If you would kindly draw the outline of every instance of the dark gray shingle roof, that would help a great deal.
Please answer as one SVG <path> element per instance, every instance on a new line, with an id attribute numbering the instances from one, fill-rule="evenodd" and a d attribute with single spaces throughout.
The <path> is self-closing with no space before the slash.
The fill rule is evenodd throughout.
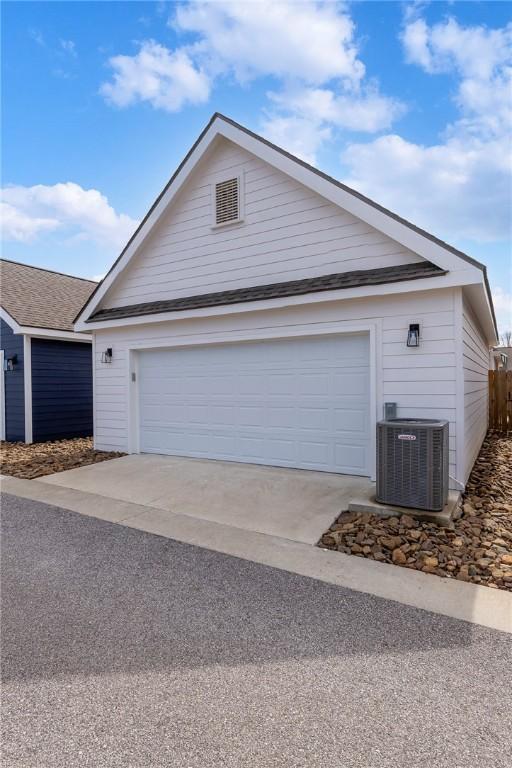
<path id="1" fill-rule="evenodd" d="M 19 325 L 54 330 L 74 331 L 73 322 L 75 316 L 97 286 L 96 282 L 4 259 L 0 259 L 0 304 Z"/>
<path id="2" fill-rule="evenodd" d="M 301 295 L 317 292 L 411 280 L 442 275 L 447 272 L 427 261 L 391 267 L 332 274 L 318 277 L 257 286 L 180 298 L 142 303 L 113 308 L 98 309 L 86 322 L 117 319 L 216 306 Z"/>

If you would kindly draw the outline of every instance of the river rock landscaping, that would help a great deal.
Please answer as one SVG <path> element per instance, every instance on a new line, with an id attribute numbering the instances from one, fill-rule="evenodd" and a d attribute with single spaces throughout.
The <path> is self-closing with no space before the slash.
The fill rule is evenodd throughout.
<path id="1" fill-rule="evenodd" d="M 30 444 L 18 442 L 0 442 L 0 470 L 2 474 L 24 479 L 33 479 L 47 475 L 104 461 L 126 455 L 119 452 L 98 451 L 94 449 L 92 438 L 77 438 L 71 439 Z"/>
<path id="2" fill-rule="evenodd" d="M 420 522 L 408 514 L 394 517 L 383 518 L 365 513 L 342 512 L 335 522 L 319 541 L 320 547 L 413 569 L 440 576 L 512 591 L 512 436 L 489 432 L 485 440 L 468 482 L 461 506 L 455 513 L 451 527 L 442 527 L 430 522 Z"/>

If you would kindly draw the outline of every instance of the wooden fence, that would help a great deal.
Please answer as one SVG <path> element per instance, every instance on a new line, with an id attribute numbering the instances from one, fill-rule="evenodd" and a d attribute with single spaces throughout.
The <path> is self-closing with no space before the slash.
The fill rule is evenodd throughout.
<path id="1" fill-rule="evenodd" d="M 512 371 L 498 370 L 489 370 L 489 428 L 503 432 L 512 431 Z"/>

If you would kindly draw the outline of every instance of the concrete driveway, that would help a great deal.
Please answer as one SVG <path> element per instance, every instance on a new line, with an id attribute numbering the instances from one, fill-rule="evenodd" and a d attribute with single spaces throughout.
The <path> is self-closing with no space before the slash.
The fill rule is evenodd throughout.
<path id="1" fill-rule="evenodd" d="M 342 510 L 346 509 L 350 500 L 368 494 L 373 485 L 367 478 L 318 472 L 157 455 L 131 455 L 125 457 L 44 477 L 43 482 L 207 520 L 239 528 L 306 543 L 314 544 Z"/>
<path id="2" fill-rule="evenodd" d="M 6 768 L 120 768 L 175 768 L 407 768 L 491 765 L 495 768 L 509 768 L 512 749 L 512 694 L 507 675 L 510 670 L 510 635 L 490 630 L 272 568 L 12 496 L 4 497 L 2 511 L 2 644 L 4 687 L 2 706 L 2 765 Z"/>

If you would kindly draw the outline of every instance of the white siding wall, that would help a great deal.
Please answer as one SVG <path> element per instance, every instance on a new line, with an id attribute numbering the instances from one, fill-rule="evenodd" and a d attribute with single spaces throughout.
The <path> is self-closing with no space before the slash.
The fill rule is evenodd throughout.
<path id="1" fill-rule="evenodd" d="M 397 401 L 399 415 L 406 417 L 447 418 L 450 423 L 450 474 L 455 477 L 456 417 L 455 291 L 450 288 L 420 292 L 306 305 L 271 311 L 253 311 L 216 317 L 166 322 L 96 331 L 95 402 L 96 424 L 95 444 L 98 449 L 129 450 L 128 420 L 129 406 L 129 382 L 128 349 L 134 346 L 149 347 L 186 339 L 208 343 L 229 335 L 235 339 L 249 336 L 260 337 L 275 328 L 283 334 L 314 328 L 320 333 L 334 323 L 374 320 L 382 327 L 377 342 L 377 418 L 381 418 L 383 401 Z M 407 328 L 412 321 L 421 324 L 421 346 L 415 350 L 406 347 Z M 110 345 L 113 349 L 113 363 L 106 365 L 100 362 L 101 352 Z"/>
<path id="2" fill-rule="evenodd" d="M 464 444 L 465 448 L 464 469 L 464 482 L 467 480 L 486 433 L 488 424 L 488 383 L 489 349 L 474 313 L 466 298 L 462 299 L 462 342 L 464 393 Z"/>
<path id="3" fill-rule="evenodd" d="M 113 307 L 142 302 L 186 296 L 359 269 L 368 269 L 421 261 L 417 255 L 248 152 L 224 139 L 219 139 L 204 159 L 200 162 L 183 190 L 135 257 L 100 304 L 104 307 Z M 223 175 L 227 178 L 241 170 L 245 175 L 245 218 L 243 223 L 212 229 L 211 185 Z"/>

